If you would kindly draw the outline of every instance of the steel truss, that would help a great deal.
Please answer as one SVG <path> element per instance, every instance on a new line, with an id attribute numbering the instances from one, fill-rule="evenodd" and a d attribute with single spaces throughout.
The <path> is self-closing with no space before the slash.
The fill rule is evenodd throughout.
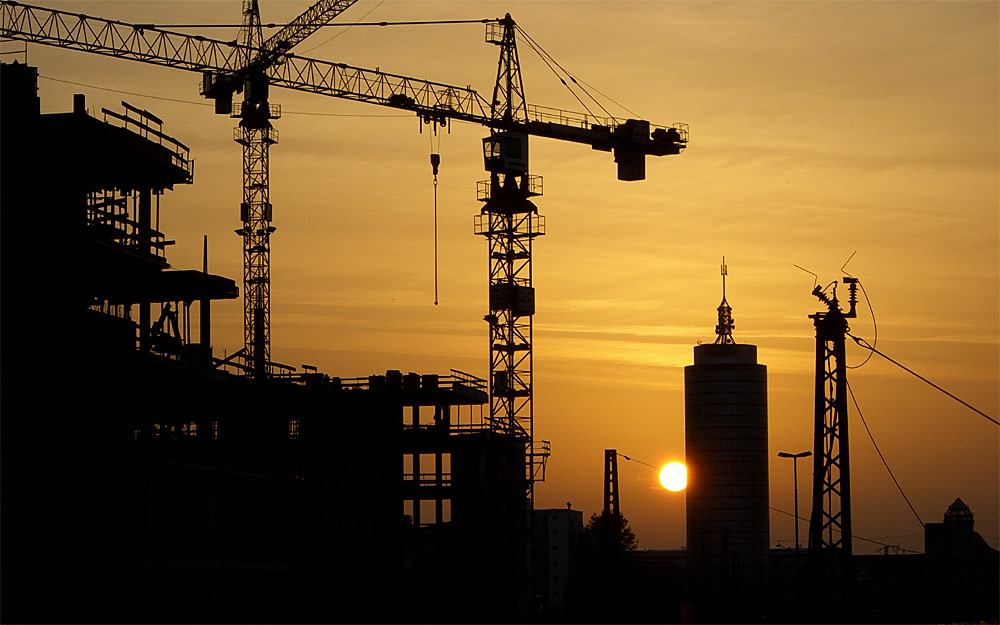
<path id="1" fill-rule="evenodd" d="M 255 377 L 270 375 L 270 296 L 270 273 L 269 268 L 270 246 L 270 236 L 276 229 L 271 225 L 272 208 L 269 198 L 268 162 L 270 145 L 277 143 L 277 134 L 265 117 L 262 121 L 246 117 L 235 130 L 235 140 L 243 146 L 243 176 L 244 186 L 241 212 L 242 228 L 236 231 L 243 238 L 243 260 L 244 328 L 246 357 Z M 254 126 L 262 122 L 267 125 Z"/>
<path id="2" fill-rule="evenodd" d="M 517 436 L 524 436 L 532 442 L 533 392 L 532 351 L 532 316 L 534 312 L 534 290 L 532 284 L 532 240 L 544 234 L 545 221 L 528 198 L 541 193 L 529 189 L 529 177 L 522 177 L 520 185 L 514 176 L 506 176 L 503 186 L 498 175 L 491 177 L 489 196 L 481 199 L 487 203 L 476 220 L 476 234 L 487 236 L 489 252 L 489 286 L 490 314 L 485 317 L 490 326 L 490 367 L 491 393 L 490 428 L 495 431 Z"/>
<path id="3" fill-rule="evenodd" d="M 841 310 L 835 292 L 832 299 L 826 297 L 818 286 L 813 293 L 828 306 L 828 311 L 811 315 L 816 329 L 814 453 L 812 504 L 809 532 L 810 567 L 817 599 L 824 603 L 835 601 L 839 604 L 850 595 L 852 544 L 849 445 L 845 338 L 848 327 L 847 319 L 855 317 L 857 279 L 843 278 L 850 289 L 850 310 L 846 313 Z"/>

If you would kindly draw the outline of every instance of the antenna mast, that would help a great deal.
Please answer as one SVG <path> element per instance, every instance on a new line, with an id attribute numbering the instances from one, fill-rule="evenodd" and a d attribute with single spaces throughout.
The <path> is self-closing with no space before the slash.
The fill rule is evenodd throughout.
<path id="1" fill-rule="evenodd" d="M 726 299 L 726 286 L 727 266 L 723 255 L 721 268 L 722 284 L 722 291 L 723 295 L 722 300 L 718 308 L 718 324 L 716 328 L 717 338 L 715 344 L 735 344 L 732 334 L 735 325 L 732 316 L 732 309 L 729 305 Z"/>

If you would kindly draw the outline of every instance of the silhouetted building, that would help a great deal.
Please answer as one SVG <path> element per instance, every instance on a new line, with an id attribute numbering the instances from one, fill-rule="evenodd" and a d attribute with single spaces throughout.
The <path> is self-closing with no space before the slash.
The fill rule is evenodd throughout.
<path id="1" fill-rule="evenodd" d="M 774 622 L 808 622 L 808 600 L 810 593 L 808 571 L 808 553 L 805 549 L 797 550 L 793 547 L 778 547 L 769 550 L 768 559 L 766 620 Z"/>
<path id="2" fill-rule="evenodd" d="M 534 510 L 532 518 L 532 561 L 536 607 L 543 615 L 547 613 L 561 614 L 567 607 L 568 587 L 575 562 L 577 549 L 583 524 L 583 513 L 568 506 L 566 509 L 554 509 Z"/>
<path id="3" fill-rule="evenodd" d="M 766 366 L 756 363 L 756 347 L 733 342 L 731 311 L 723 293 L 716 343 L 694 347 L 694 364 L 685 368 L 685 433 L 688 482 L 686 493 L 687 549 L 690 562 L 690 580 L 699 613 L 709 618 L 739 616 L 745 619 L 760 611 L 766 582 L 769 541 L 768 486 L 767 391 Z M 738 610 L 730 615 L 718 612 L 725 607 Z"/>
<path id="4" fill-rule="evenodd" d="M 462 402 L 439 401 L 430 405 L 409 404 L 403 422 L 403 492 L 405 575 L 399 619 L 464 622 L 514 621 L 527 610 L 531 586 L 527 557 L 529 508 L 526 497 L 525 440 L 488 431 L 483 408 L 487 401 L 486 381 L 454 371 L 450 377 L 422 376 L 419 384 L 432 397 L 446 398 L 450 392 L 461 393 Z M 403 376 L 403 388 L 417 385 L 417 375 Z"/>
<path id="5" fill-rule="evenodd" d="M 1000 552 L 990 547 L 978 532 L 974 531 L 974 517 L 967 505 L 958 497 L 947 509 L 942 523 L 926 523 L 925 528 L 925 552 L 931 576 L 929 590 L 933 606 L 930 618 L 944 622 L 977 621 L 996 621 L 1000 614 Z"/>
<path id="6" fill-rule="evenodd" d="M 688 555 L 686 550 L 638 550 L 629 554 L 634 566 L 633 596 L 630 601 L 635 607 L 633 614 L 622 615 L 621 622 L 641 622 L 664 623 L 690 622 L 694 617 L 688 599 Z"/>
<path id="7" fill-rule="evenodd" d="M 996 622 L 1000 612 L 1000 553 L 991 547 L 973 530 L 972 513 L 959 498 L 946 511 L 944 523 L 926 523 L 925 528 L 925 553 L 918 553 L 887 544 L 876 553 L 853 556 L 854 593 L 850 604 L 844 606 L 843 617 L 853 622 L 875 623 L 886 622 L 921 623 Z M 803 589 L 802 579 L 807 575 L 806 552 L 800 554 L 797 568 L 794 549 L 771 549 L 770 559 L 768 620 L 780 622 L 801 622 L 810 609 L 806 602 L 811 593 Z"/>
<path id="8" fill-rule="evenodd" d="M 485 380 L 457 372 L 441 376 L 394 372 L 362 378 L 339 378 L 276 364 L 274 377 L 254 380 L 235 360 L 214 357 L 211 341 L 211 300 L 237 297 L 235 281 L 203 271 L 171 270 L 164 251 L 172 242 L 156 228 L 165 192 L 194 178 L 187 147 L 165 133 L 157 116 L 123 102 L 124 112 L 104 110 L 100 120 L 87 113 L 84 98 L 76 95 L 72 113 L 40 115 L 34 67 L 3 63 L 0 111 L 0 247 L 2 463 L 2 622 L 249 622 L 514 620 L 530 590 L 524 441 L 490 431 L 482 410 L 488 399 Z"/>

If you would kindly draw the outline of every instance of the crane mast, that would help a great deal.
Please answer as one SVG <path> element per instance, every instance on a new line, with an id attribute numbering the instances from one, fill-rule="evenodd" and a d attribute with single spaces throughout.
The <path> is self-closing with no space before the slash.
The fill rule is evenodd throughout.
<path id="1" fill-rule="evenodd" d="M 273 211 L 269 191 L 269 148 L 277 143 L 278 133 L 270 121 L 280 117 L 280 107 L 269 102 L 269 77 L 265 70 L 281 59 L 295 45 L 328 21 L 353 4 L 357 0 L 321 0 L 265 42 L 262 34 L 258 0 L 243 0 L 243 20 L 238 41 L 238 66 L 241 70 L 231 73 L 206 73 L 204 80 L 202 94 L 215 100 L 217 113 L 230 113 L 233 91 L 242 91 L 243 99 L 238 112 L 232 115 L 240 120 L 234 132 L 234 140 L 242 146 L 243 194 L 240 210 L 242 227 L 236 230 L 243 243 L 244 360 L 246 364 L 245 371 L 255 379 L 264 379 L 272 374 L 270 347 L 270 237 L 277 230 L 272 224 Z"/>
<path id="2" fill-rule="evenodd" d="M 243 245 L 244 351 L 250 374 L 260 380 L 270 375 L 270 236 L 276 229 L 271 225 L 272 207 L 269 197 L 269 147 L 277 141 L 277 133 L 270 121 L 280 116 L 280 108 L 271 106 L 268 100 L 268 82 L 266 74 L 260 71 L 250 71 L 244 75 L 243 98 L 238 115 L 240 122 L 234 133 L 234 140 L 242 146 L 243 182 L 243 199 L 240 207 L 242 227 L 235 232 L 242 237 Z M 249 68 L 263 46 L 258 4 L 257 0 L 244 0 L 241 36 L 244 53 L 244 67 Z"/>
<path id="3" fill-rule="evenodd" d="M 528 134 L 518 130 L 494 130 L 483 140 L 485 168 L 491 176 L 478 184 L 478 199 L 485 203 L 475 221 L 475 233 L 487 238 L 489 270 L 489 312 L 484 318 L 489 325 L 490 375 L 490 424 L 492 429 L 524 439 L 527 457 L 526 474 L 530 498 L 536 472 L 542 470 L 548 454 L 543 445 L 536 454 L 533 433 L 533 377 L 532 322 L 535 306 L 534 288 L 532 284 L 532 241 L 544 233 L 544 218 L 530 198 L 542 195 L 542 179 L 528 173 Z M 500 46 L 500 56 L 490 116 L 504 127 L 513 128 L 528 121 L 516 44 L 513 18 L 508 14 L 498 23 L 488 23 L 487 41 Z"/>

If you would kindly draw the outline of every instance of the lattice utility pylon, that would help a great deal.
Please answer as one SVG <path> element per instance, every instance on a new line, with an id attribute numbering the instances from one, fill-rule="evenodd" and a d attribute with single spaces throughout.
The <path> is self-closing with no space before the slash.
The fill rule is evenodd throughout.
<path id="1" fill-rule="evenodd" d="M 847 319 L 856 317 L 856 301 L 857 279 L 845 277 L 842 281 L 849 286 L 849 312 L 842 312 L 836 296 L 836 284 L 831 300 L 817 286 L 812 293 L 828 306 L 828 311 L 810 315 L 816 329 L 814 461 L 812 504 L 809 532 L 809 560 L 816 605 L 825 605 L 834 609 L 842 609 L 850 600 L 852 543 L 849 446 L 845 338 L 848 329 Z"/>
<path id="2" fill-rule="evenodd" d="M 243 86 L 243 100 L 239 112 L 233 115 L 241 120 L 234 132 L 234 139 L 243 147 L 243 200 L 241 206 L 242 227 L 235 232 L 243 238 L 244 275 L 243 280 L 245 355 L 252 376 L 259 379 L 270 375 L 270 236 L 276 229 L 271 225 L 272 208 L 269 198 L 269 147 L 277 141 L 277 132 L 269 121 L 280 116 L 279 108 L 268 103 L 268 76 L 263 71 L 248 73 Z M 263 47 L 263 42 L 257 0 L 243 0 L 244 19 L 241 39 L 246 55 L 243 67 L 249 67 Z"/>

